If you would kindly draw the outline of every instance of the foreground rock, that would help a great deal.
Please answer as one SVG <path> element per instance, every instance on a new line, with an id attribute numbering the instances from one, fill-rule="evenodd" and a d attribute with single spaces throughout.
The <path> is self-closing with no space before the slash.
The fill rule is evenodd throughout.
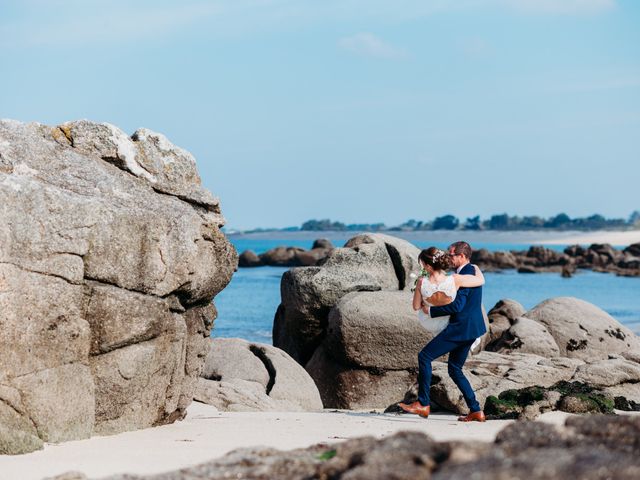
<path id="1" fill-rule="evenodd" d="M 43 441 L 57 442 L 163 424 L 181 418 L 189 404 L 208 349 L 208 337 L 216 314 L 211 299 L 228 284 L 237 262 L 236 252 L 219 230 L 225 224 L 217 200 L 201 186 L 193 157 L 158 134 L 141 128 L 131 138 L 114 126 L 86 121 L 72 122 L 56 127 L 0 121 L 0 220 L 5 227 L 0 232 L 0 453 L 22 453 L 40 447 Z"/>
<path id="2" fill-rule="evenodd" d="M 206 360 L 205 366 L 194 393 L 195 400 L 212 405 L 223 411 L 310 411 L 321 410 L 323 406 L 317 387 L 307 372 L 284 352 L 274 347 L 265 344 L 251 343 L 241 339 L 216 339 L 211 341 L 211 348 Z"/>
<path id="3" fill-rule="evenodd" d="M 284 452 L 273 449 L 243 449 L 234 451 L 219 459 L 175 472 L 150 476 L 123 475 L 113 476 L 109 480 L 132 480 L 145 479 L 166 480 L 180 478 L 206 478 L 212 480 L 234 478 L 254 479 L 275 478 L 286 480 L 318 478 L 332 478 L 378 480 L 415 478 L 420 479 L 451 479 L 470 478 L 482 480 L 521 478 L 540 480 L 575 478 L 586 479 L 614 479 L 629 480 L 640 477 L 640 417 L 601 416 L 571 417 L 562 428 L 536 422 L 517 422 L 503 429 L 492 444 L 479 442 L 436 442 L 426 435 L 416 432 L 403 432 L 378 440 L 369 437 L 354 439 L 332 445 L 318 445 L 308 448 Z M 85 479 L 84 475 L 76 475 L 74 479 Z"/>

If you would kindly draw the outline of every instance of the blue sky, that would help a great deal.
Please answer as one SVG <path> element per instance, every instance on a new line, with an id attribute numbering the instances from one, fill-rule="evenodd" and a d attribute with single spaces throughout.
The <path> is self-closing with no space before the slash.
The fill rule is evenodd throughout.
<path id="1" fill-rule="evenodd" d="M 449 213 L 462 217 L 498 213 L 549 216 L 563 211 L 574 217 L 598 213 L 624 218 L 640 206 L 640 1 L 628 0 L 307 0 L 140 1 L 104 0 L 0 0 L 0 117 L 54 124 L 83 117 L 113 123 L 130 133 L 142 126 L 158 131 L 196 156 L 204 185 L 222 198 L 223 211 L 231 228 L 299 225 L 309 218 L 330 218 L 350 223 L 382 221 L 392 226 L 410 218 L 427 219 Z"/>

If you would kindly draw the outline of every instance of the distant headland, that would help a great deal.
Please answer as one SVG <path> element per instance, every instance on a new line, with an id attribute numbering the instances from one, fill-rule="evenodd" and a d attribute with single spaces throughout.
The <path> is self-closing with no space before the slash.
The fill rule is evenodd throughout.
<path id="1" fill-rule="evenodd" d="M 595 214 L 585 217 L 572 218 L 565 213 L 560 213 L 551 217 L 546 218 L 539 216 L 511 216 L 505 213 L 493 215 L 486 219 L 481 219 L 479 215 L 467 218 L 463 221 L 452 214 L 448 214 L 429 220 L 422 220 L 410 219 L 399 225 L 389 226 L 382 222 L 374 223 L 360 223 L 348 224 L 328 219 L 313 219 L 305 221 L 300 227 L 294 226 L 282 228 L 256 228 L 248 230 L 227 229 L 226 234 L 247 234 L 277 232 L 416 232 L 439 231 L 465 231 L 469 232 L 486 231 L 583 231 L 616 230 L 620 231 L 640 229 L 640 211 L 636 210 L 627 218 L 607 218 L 599 214 Z"/>

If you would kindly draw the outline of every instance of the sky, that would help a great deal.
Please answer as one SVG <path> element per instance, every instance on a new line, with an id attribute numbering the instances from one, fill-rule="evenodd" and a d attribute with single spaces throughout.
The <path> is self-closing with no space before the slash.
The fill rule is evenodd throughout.
<path id="1" fill-rule="evenodd" d="M 408 219 L 429 220 L 448 213 L 463 218 L 496 214 L 552 216 L 563 211 L 573 217 L 599 213 L 609 217 L 628 217 L 640 204 L 640 2 L 633 0 L 182 0 L 0 0 L 0 117 L 54 125 L 80 118 L 115 124 L 130 134 L 142 126 L 160 132 L 195 155 L 204 185 L 220 198 L 228 229 L 298 226 L 310 218 L 328 218 L 348 223 L 384 223 L 395 226 Z"/>

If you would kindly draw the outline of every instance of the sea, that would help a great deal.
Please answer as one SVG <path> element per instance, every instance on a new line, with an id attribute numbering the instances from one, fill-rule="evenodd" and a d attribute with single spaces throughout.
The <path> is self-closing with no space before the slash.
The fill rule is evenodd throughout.
<path id="1" fill-rule="evenodd" d="M 488 311 L 500 300 L 507 298 L 516 300 L 528 309 L 549 298 L 561 296 L 576 297 L 597 305 L 636 333 L 640 335 L 640 277 L 620 277 L 612 274 L 580 271 L 571 278 L 563 278 L 557 273 L 519 274 L 511 269 L 500 273 L 486 272 L 485 277 L 486 281 L 483 292 L 483 302 Z M 287 267 L 240 268 L 234 275 L 228 286 L 214 298 L 218 313 L 212 337 L 241 338 L 251 341 L 271 344 L 273 320 L 280 298 L 280 280 Z M 310 249 L 314 240 L 310 236 L 281 238 L 265 235 L 257 238 L 235 237 L 230 234 L 229 239 L 239 252 L 250 249 L 259 254 L 277 246 L 295 246 Z M 529 249 L 529 244 L 517 243 L 475 242 L 473 248 L 485 248 L 491 251 L 524 250 Z M 432 245 L 445 249 L 450 241 L 438 238 L 434 241 L 427 239 L 410 239 L 418 248 L 425 248 Z M 331 239 L 336 246 L 341 246 L 349 236 L 339 235 Z M 548 247 L 562 251 L 567 245 L 554 245 Z"/>

